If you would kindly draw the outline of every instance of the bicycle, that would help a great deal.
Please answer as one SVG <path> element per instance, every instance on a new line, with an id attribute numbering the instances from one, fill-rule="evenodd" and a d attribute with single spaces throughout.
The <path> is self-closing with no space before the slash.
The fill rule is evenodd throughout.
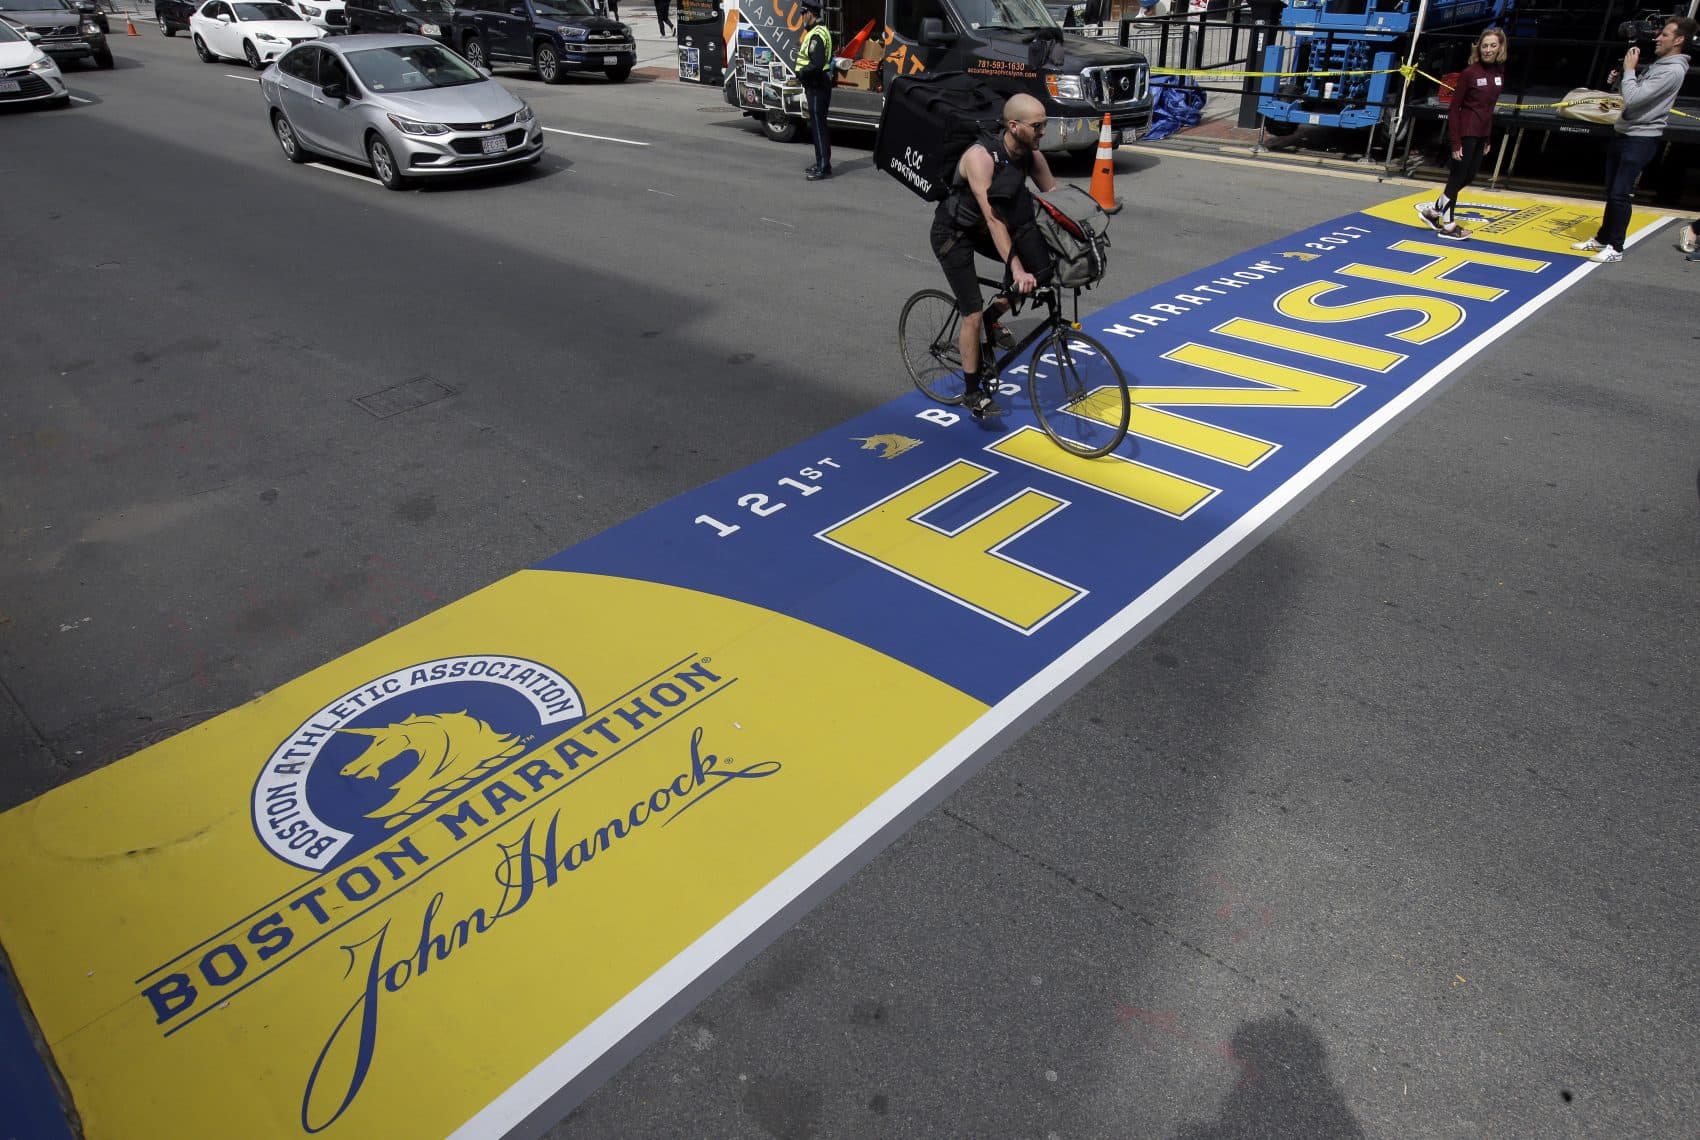
<path id="1" fill-rule="evenodd" d="M 1013 347 L 997 356 L 994 344 L 984 344 L 982 353 L 992 353 L 993 375 L 1000 377 L 1031 346 L 1026 390 L 1035 416 L 1048 437 L 1064 450 L 1087 459 L 1106 455 L 1124 440 L 1132 413 L 1128 382 L 1112 354 L 1099 342 L 1078 328 L 1079 288 L 1073 289 L 1075 320 L 1064 319 L 1060 286 L 1042 286 L 1028 298 L 1011 292 L 1009 318 L 1018 314 L 1026 300 L 1044 304 L 1048 315 Z M 903 308 L 898 325 L 899 347 L 913 383 L 928 398 L 945 405 L 961 405 L 965 390 L 958 336 L 961 318 L 954 296 L 939 289 L 925 289 L 909 297 Z M 1002 291 L 1004 283 L 979 277 L 981 284 Z"/>

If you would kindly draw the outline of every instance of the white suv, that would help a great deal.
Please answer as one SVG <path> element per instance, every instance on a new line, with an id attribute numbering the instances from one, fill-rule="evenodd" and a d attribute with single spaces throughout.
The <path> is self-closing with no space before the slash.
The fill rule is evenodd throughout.
<path id="1" fill-rule="evenodd" d="M 346 0 L 284 0 L 308 22 L 330 33 L 347 32 Z"/>

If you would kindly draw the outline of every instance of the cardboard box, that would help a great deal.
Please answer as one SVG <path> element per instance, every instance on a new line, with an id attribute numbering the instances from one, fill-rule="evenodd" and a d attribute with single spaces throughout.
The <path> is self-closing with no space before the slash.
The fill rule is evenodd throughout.
<path id="1" fill-rule="evenodd" d="M 861 90 L 877 90 L 879 86 L 880 71 L 871 69 L 854 68 L 838 76 L 837 86 L 854 88 Z"/>
<path id="2" fill-rule="evenodd" d="M 864 60 L 883 60 L 886 53 L 883 44 L 871 39 L 863 44 L 860 53 L 860 58 Z"/>

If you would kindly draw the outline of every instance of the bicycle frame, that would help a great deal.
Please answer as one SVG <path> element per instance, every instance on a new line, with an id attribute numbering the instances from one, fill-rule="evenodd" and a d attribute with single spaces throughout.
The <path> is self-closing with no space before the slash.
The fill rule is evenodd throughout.
<path id="1" fill-rule="evenodd" d="M 999 354 L 994 353 L 992 364 L 993 375 L 1000 377 L 1005 369 L 1011 365 L 1040 339 L 1055 330 L 1066 327 L 1078 331 L 1080 327 L 1078 313 L 1080 289 L 1073 289 L 1074 318 L 1064 318 L 1060 286 L 1040 286 L 1031 294 L 1011 293 L 1008 316 L 1018 315 L 1026 302 L 1043 301 L 1048 313 L 1047 319 L 1034 326 L 1015 346 Z M 980 277 L 980 283 L 1003 291 L 1003 282 Z"/>

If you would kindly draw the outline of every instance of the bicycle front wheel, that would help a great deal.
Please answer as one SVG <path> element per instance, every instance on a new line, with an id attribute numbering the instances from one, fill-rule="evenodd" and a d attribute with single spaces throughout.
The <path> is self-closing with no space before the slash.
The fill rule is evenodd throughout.
<path id="1" fill-rule="evenodd" d="M 908 299 L 901 313 L 898 332 L 900 350 L 907 370 L 915 386 L 927 397 L 942 404 L 960 404 L 965 391 L 959 345 L 960 318 L 955 299 L 941 290 L 922 290 Z"/>
<path id="2" fill-rule="evenodd" d="M 1040 426 L 1060 448 L 1085 458 L 1106 455 L 1124 439 L 1130 422 L 1131 404 L 1127 381 L 1115 359 L 1103 345 L 1086 333 L 1059 327 L 1039 343 L 1029 363 L 1028 393 Z"/>

